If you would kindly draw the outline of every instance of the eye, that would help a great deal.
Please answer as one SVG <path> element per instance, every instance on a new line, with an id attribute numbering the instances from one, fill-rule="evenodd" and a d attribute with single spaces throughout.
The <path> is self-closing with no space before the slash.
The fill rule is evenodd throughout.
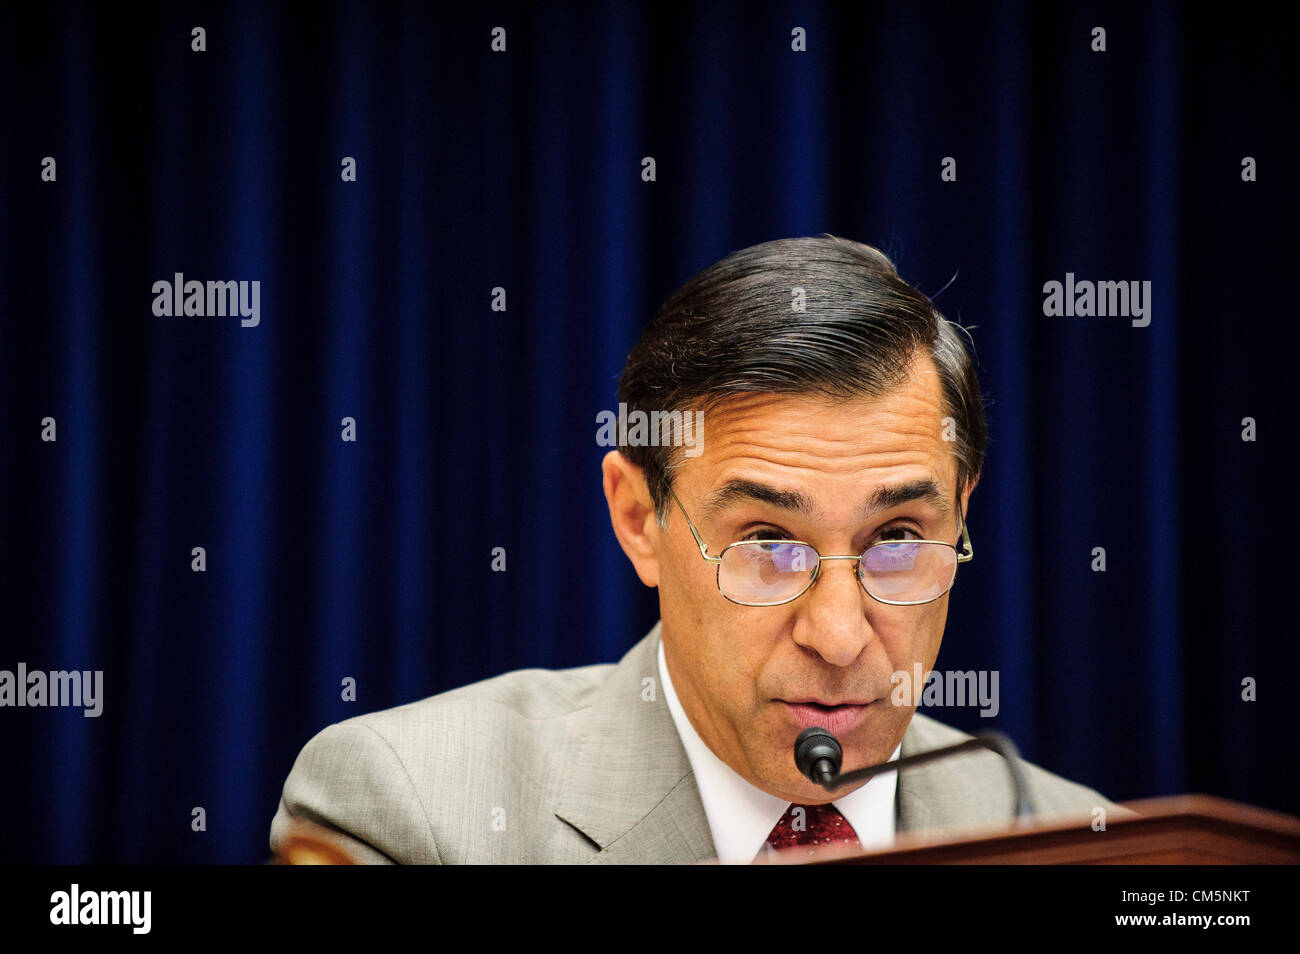
<path id="1" fill-rule="evenodd" d="M 791 539 L 788 533 L 771 527 L 767 527 L 751 531 L 741 538 L 740 542 L 753 541 L 778 540 L 786 540 Z"/>
<path id="2" fill-rule="evenodd" d="M 761 527 L 750 531 L 741 538 L 743 540 L 756 540 L 765 539 L 769 540 L 782 539 L 791 539 L 786 532 L 772 527 Z"/>
<path id="3" fill-rule="evenodd" d="M 882 530 L 876 542 L 905 542 L 909 540 L 918 540 L 922 539 L 921 535 L 910 527 L 899 525 Z M 903 536 L 906 534 L 910 534 L 910 536 Z"/>

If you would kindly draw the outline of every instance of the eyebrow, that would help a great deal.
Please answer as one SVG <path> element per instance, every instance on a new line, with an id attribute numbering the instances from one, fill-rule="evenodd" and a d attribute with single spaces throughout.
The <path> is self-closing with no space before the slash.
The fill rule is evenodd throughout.
<path id="1" fill-rule="evenodd" d="M 736 501 L 757 501 L 793 512 L 812 520 L 816 509 L 809 497 L 797 491 L 785 490 L 747 479 L 732 479 L 706 496 L 701 507 L 701 513 L 705 519 L 714 516 L 727 505 Z M 950 513 L 951 505 L 934 479 L 920 479 L 899 484 L 878 487 L 859 508 L 857 516 L 862 520 L 877 512 L 918 500 L 929 502 L 943 515 Z"/>
<path id="2" fill-rule="evenodd" d="M 865 518 L 878 511 L 892 508 L 911 501 L 920 500 L 930 503 L 944 516 L 951 512 L 949 502 L 937 483 L 931 479 L 922 479 L 896 485 L 879 487 L 872 496 L 859 510 L 859 518 Z"/>

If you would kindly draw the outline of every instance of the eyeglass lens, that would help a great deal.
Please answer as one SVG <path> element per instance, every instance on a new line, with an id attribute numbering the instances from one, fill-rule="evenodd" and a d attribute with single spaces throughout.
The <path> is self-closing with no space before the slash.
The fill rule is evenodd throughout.
<path id="1" fill-rule="evenodd" d="M 810 585 L 819 563 L 818 553 L 806 544 L 768 541 L 748 541 L 731 545 L 723 553 L 718 572 L 718 586 L 728 598 L 745 603 L 779 603 L 794 598 Z M 927 601 L 937 598 L 949 589 L 955 577 L 957 554 L 953 547 L 941 543 L 921 541 L 882 542 L 869 548 L 858 563 L 858 576 L 870 595 L 881 600 L 903 603 Z"/>

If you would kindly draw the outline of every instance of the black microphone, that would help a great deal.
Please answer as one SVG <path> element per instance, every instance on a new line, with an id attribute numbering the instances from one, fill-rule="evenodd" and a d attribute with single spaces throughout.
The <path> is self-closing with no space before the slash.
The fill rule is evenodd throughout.
<path id="1" fill-rule="evenodd" d="M 814 782 L 830 790 L 839 773 L 842 762 L 842 748 L 833 735 L 827 730 L 817 727 L 804 730 L 797 738 L 794 749 L 795 762 L 800 772 Z"/>
<path id="2" fill-rule="evenodd" d="M 801 774 L 830 792 L 847 784 L 889 771 L 898 770 L 979 748 L 988 749 L 1002 756 L 1008 766 L 1015 792 L 1017 816 L 1029 816 L 1035 813 L 1025 782 L 1018 752 L 1009 738 L 997 730 L 985 730 L 962 742 L 841 774 L 842 748 L 832 733 L 822 727 L 812 727 L 801 731 L 794 744 L 795 762 Z"/>

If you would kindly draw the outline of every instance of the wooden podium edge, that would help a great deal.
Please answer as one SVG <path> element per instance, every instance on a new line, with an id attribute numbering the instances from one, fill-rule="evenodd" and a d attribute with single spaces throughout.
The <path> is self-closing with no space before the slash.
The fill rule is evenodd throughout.
<path id="1" fill-rule="evenodd" d="M 812 859 L 791 854 L 758 860 L 762 864 L 895 864 L 972 863 L 1003 864 L 1103 863 L 1116 860 L 1125 847 L 1145 841 L 1158 856 L 1173 856 L 1189 832 L 1208 842 L 1246 844 L 1267 863 L 1296 863 L 1300 858 L 1300 818 L 1274 811 L 1203 794 L 1187 794 L 1120 803 L 1137 815 L 1106 819 L 1105 830 L 1094 830 L 1092 813 L 1037 815 L 1027 824 L 1001 822 L 961 828 L 900 833 L 890 846 L 866 851 L 844 846 L 829 846 Z M 1211 846 L 1205 863 L 1216 863 L 1215 856 L 1223 852 Z"/>

